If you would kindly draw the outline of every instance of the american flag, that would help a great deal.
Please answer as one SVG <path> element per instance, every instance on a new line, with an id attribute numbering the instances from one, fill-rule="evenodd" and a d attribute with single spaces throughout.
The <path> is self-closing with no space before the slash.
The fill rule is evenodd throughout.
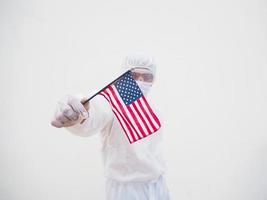
<path id="1" fill-rule="evenodd" d="M 131 143 L 135 142 L 150 135 L 155 132 L 159 129 L 161 125 L 159 120 L 153 111 L 147 101 L 136 82 L 132 76 L 131 71 L 128 71 L 116 80 L 104 88 L 99 94 L 104 96 L 110 104 L 114 113 L 117 118 L 129 141 Z"/>

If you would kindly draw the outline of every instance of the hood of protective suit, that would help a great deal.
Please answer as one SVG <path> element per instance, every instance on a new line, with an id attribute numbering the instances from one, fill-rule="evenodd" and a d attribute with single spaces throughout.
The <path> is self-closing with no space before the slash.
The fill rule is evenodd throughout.
<path id="1" fill-rule="evenodd" d="M 150 56 L 142 54 L 133 54 L 126 56 L 123 63 L 123 71 L 126 71 L 135 68 L 143 68 L 147 69 L 152 73 L 154 78 L 155 78 L 156 71 L 156 67 L 154 59 Z"/>
<path id="2" fill-rule="evenodd" d="M 156 65 L 154 59 L 150 56 L 143 54 L 138 53 L 134 54 L 131 54 L 125 57 L 123 64 L 123 71 L 132 70 L 130 69 L 139 68 L 143 68 L 149 70 L 153 76 L 154 81 L 155 79 L 156 69 Z M 151 89 L 153 81 L 152 83 L 142 82 L 144 81 L 136 81 L 142 92 L 145 96 L 146 96 Z"/>

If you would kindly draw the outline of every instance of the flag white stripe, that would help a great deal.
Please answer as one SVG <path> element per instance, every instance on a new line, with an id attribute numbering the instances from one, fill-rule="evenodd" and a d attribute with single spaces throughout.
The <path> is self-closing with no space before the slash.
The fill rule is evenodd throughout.
<path id="1" fill-rule="evenodd" d="M 116 108 L 113 109 L 113 110 L 116 114 L 119 119 L 119 120 L 124 128 L 124 130 L 128 133 L 126 133 L 128 136 L 131 142 L 135 141 L 134 140 L 131 135 L 130 131 L 128 129 L 127 125 L 125 124 L 125 120 L 121 118 L 121 117 Z M 105 96 L 107 99 L 107 100 L 110 99 L 108 95 L 106 94 L 104 93 L 106 92 L 101 92 L 101 94 Z"/>
<path id="2" fill-rule="evenodd" d="M 154 132 L 154 131 L 150 123 L 147 119 L 143 111 L 140 107 L 137 101 L 135 102 L 134 103 L 141 114 L 149 128 L 151 133 Z"/>
<path id="3" fill-rule="evenodd" d="M 132 116 L 125 104 L 121 98 L 117 90 L 114 85 L 110 86 L 114 89 L 113 90 L 121 104 L 123 108 L 126 112 L 129 119 L 133 125 L 137 128 L 138 128 L 138 126 L 135 121 L 132 117 Z M 138 131 L 137 132 L 138 136 L 141 138 L 145 137 Z"/>
<path id="4" fill-rule="evenodd" d="M 146 104 L 141 96 L 140 100 L 144 108 L 148 114 L 154 125 L 157 129 L 159 129 L 159 125 L 158 124 L 155 120 L 153 116 L 151 114 L 149 110 L 146 105 Z"/>

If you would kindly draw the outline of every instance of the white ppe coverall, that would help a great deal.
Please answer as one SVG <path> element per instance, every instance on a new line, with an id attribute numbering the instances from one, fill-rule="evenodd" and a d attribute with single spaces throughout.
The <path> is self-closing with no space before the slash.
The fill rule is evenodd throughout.
<path id="1" fill-rule="evenodd" d="M 100 133 L 102 144 L 102 154 L 106 179 L 106 200 L 169 200 L 168 188 L 166 186 L 164 173 L 165 167 L 163 158 L 161 153 L 162 133 L 162 127 L 155 133 L 134 143 L 130 144 L 120 124 L 112 110 L 107 100 L 102 95 L 96 95 L 90 102 L 89 117 L 82 124 L 78 124 L 66 128 L 71 132 L 80 136 L 90 136 L 96 133 Z M 155 112 L 158 117 L 158 113 Z M 153 107 L 151 108 L 155 111 Z"/>

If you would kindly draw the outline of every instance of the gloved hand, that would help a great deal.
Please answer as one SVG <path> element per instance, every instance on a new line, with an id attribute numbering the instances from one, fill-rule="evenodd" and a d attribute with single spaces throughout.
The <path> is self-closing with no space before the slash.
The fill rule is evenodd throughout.
<path id="1" fill-rule="evenodd" d="M 88 111 L 89 109 L 89 102 L 87 102 L 84 106 L 83 103 L 88 99 L 85 97 L 79 97 L 69 95 L 65 97 L 63 101 L 58 102 L 58 107 L 53 120 L 52 119 L 51 125 L 57 127 L 57 128 L 66 127 L 72 126 L 83 121 L 85 119 L 89 117 Z"/>

